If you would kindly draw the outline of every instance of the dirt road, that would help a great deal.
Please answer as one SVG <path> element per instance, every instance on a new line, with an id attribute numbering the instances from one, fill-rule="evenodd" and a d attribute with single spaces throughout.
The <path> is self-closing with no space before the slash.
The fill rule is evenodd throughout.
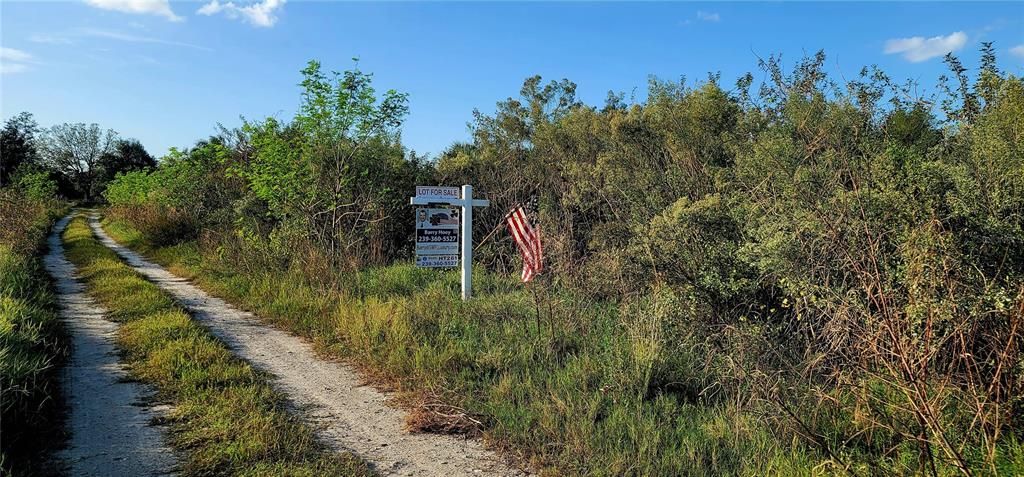
<path id="1" fill-rule="evenodd" d="M 403 430 L 403 412 L 386 404 L 386 395 L 362 384 L 355 371 L 345 364 L 318 358 L 310 345 L 294 335 L 261 323 L 250 313 L 239 310 L 182 279 L 115 242 L 103 230 L 94 216 L 89 223 L 103 244 L 111 248 L 136 270 L 172 295 L 200 321 L 242 358 L 277 377 L 274 383 L 297 406 L 304 409 L 325 442 L 336 449 L 352 451 L 371 463 L 383 475 L 447 476 L 480 475 L 525 475 L 506 465 L 499 457 L 483 448 L 480 442 L 457 437 L 426 434 L 411 434 Z"/>
<path id="2" fill-rule="evenodd" d="M 58 460 L 70 476 L 144 476 L 173 475 L 178 461 L 163 439 L 163 429 L 150 424 L 158 414 L 143 402 L 150 390 L 142 385 L 125 381 L 126 373 L 119 361 L 114 341 L 117 324 L 104 318 L 105 311 L 85 294 L 84 286 L 75 279 L 76 269 L 64 256 L 61 234 L 69 221 L 69 216 L 57 222 L 48 240 L 49 251 L 44 261 L 47 270 L 54 279 L 62 318 L 66 324 L 73 348 L 70 359 L 63 372 L 62 385 L 68 412 L 67 426 L 70 431 L 68 446 L 58 454 Z"/>

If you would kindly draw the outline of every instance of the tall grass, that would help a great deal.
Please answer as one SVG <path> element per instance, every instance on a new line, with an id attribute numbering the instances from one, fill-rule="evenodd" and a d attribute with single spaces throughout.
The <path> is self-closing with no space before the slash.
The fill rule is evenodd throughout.
<path id="1" fill-rule="evenodd" d="M 132 377 L 156 386 L 159 399 L 169 402 L 173 409 L 169 417 L 172 433 L 171 443 L 185 454 L 183 475 L 263 475 L 267 476 L 372 475 L 370 469 L 351 453 L 332 453 L 316 440 L 311 428 L 288 413 L 283 397 L 271 388 L 266 375 L 234 355 L 207 331 L 198 325 L 167 295 L 119 260 L 115 254 L 96 240 L 85 220 L 80 217 L 72 221 L 64 234 L 68 258 L 77 265 L 90 293 L 109 310 L 109 317 L 122 323 L 117 334 L 117 343 L 124 353 Z"/>
<path id="2" fill-rule="evenodd" d="M 45 445 L 55 433 L 61 407 L 57 371 L 66 357 L 66 347 L 51 290 L 37 259 L 14 253 L 9 246 L 0 245 L 0 425 L 2 429 L 0 457 L 0 467 L 17 475 L 32 475 L 28 462 L 42 458 L 36 451 L 50 446 Z"/>
<path id="3" fill-rule="evenodd" d="M 340 277 L 341 283 L 326 289 L 310 282 L 300 270 L 281 272 L 250 270 L 240 274 L 226 261 L 202 257 L 194 242 L 163 248 L 148 247 L 141 235 L 123 222 L 106 222 L 106 229 L 120 241 L 136 247 L 179 274 L 195 279 L 201 286 L 313 341 L 323 353 L 352 360 L 385 385 L 392 386 L 413 408 L 408 422 L 411 429 L 479 433 L 491 444 L 552 475 L 816 475 L 840 472 L 834 462 L 798 443 L 785 441 L 754 412 L 737 403 L 702 401 L 681 392 L 652 390 L 650 383 L 655 341 L 612 304 L 594 303 L 565 291 L 533 292 L 504 277 L 481 270 L 475 271 L 477 298 L 465 303 L 457 295 L 457 273 L 418 269 L 409 264 L 367 269 Z"/>
<path id="4" fill-rule="evenodd" d="M 64 210 L 63 203 L 28 200 L 7 189 L 0 192 L 0 251 L 0 474 L 23 475 L 41 475 L 49 470 L 41 464 L 59 441 L 62 407 L 59 391 L 58 372 L 67 355 L 66 343 L 48 278 L 39 260 L 44 238 L 52 223 Z"/>

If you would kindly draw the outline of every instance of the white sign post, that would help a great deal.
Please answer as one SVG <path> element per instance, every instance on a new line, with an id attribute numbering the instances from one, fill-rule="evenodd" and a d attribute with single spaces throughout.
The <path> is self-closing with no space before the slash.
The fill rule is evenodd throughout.
<path id="1" fill-rule="evenodd" d="M 467 300 L 471 297 L 472 287 L 472 253 L 473 249 L 472 228 L 473 207 L 485 207 L 489 205 L 489 200 L 473 199 L 472 185 L 463 185 L 460 194 L 458 187 L 441 187 L 417 186 L 417 196 L 410 198 L 410 205 L 428 206 L 444 204 L 461 207 L 461 292 L 463 300 Z M 421 233 L 417 224 L 417 234 Z M 419 235 L 416 241 L 419 245 Z"/>

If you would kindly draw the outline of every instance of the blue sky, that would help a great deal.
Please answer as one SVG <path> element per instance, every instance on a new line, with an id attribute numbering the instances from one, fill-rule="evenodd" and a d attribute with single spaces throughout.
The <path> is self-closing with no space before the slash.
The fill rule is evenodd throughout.
<path id="1" fill-rule="evenodd" d="M 539 73 L 545 80 L 567 78 L 578 84 L 578 94 L 586 103 L 601 105 L 609 89 L 644 96 L 648 77 L 703 79 L 709 71 L 720 71 L 725 83 L 750 70 L 758 81 L 757 58 L 781 53 L 787 66 L 821 48 L 828 54 L 828 72 L 852 80 L 863 65 L 877 64 L 896 79 L 914 79 L 930 90 L 944 70 L 941 55 L 955 50 L 970 68 L 976 67 L 980 41 L 994 41 L 1004 70 L 1024 76 L 1024 3 L 385 3 L 250 1 L 87 0 L 71 2 L 7 2 L 0 3 L 0 114 L 5 119 L 21 111 L 31 111 L 43 127 L 62 122 L 94 122 L 140 140 L 157 157 L 173 146 L 184 147 L 215 132 L 215 125 L 239 126 L 241 116 L 291 118 L 299 101 L 299 70 L 312 58 L 335 70 L 349 69 L 355 56 L 362 70 L 373 73 L 378 90 L 393 88 L 410 94 L 410 114 L 403 128 L 403 143 L 420 153 L 437 154 L 452 142 L 469 138 L 466 125 L 474 108 L 490 113 L 498 100 L 517 95 L 524 78 Z"/>

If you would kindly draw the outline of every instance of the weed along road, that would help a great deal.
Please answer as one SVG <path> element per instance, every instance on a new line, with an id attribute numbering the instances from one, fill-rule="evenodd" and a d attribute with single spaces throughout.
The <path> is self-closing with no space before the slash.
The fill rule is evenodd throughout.
<path id="1" fill-rule="evenodd" d="M 144 476 L 171 475 L 177 467 L 176 456 L 165 443 L 163 429 L 151 424 L 160 414 L 144 403 L 150 391 L 146 386 L 125 381 L 126 373 L 119 361 L 113 338 L 119 325 L 105 318 L 107 312 L 86 295 L 83 285 L 76 280 L 76 267 L 65 258 L 61 235 L 70 220 L 70 215 L 57 223 L 48 239 L 49 251 L 44 261 L 47 270 L 54 279 L 61 313 L 72 341 L 73 352 L 63 374 L 63 388 L 68 411 L 69 442 L 67 448 L 57 456 L 71 476 Z"/>
<path id="2" fill-rule="evenodd" d="M 289 397 L 293 405 L 306 410 L 307 416 L 319 430 L 320 437 L 333 449 L 352 451 L 372 464 L 375 470 L 384 475 L 523 475 L 523 473 L 507 465 L 497 456 L 484 448 L 479 441 L 440 435 L 410 433 L 404 430 L 403 412 L 388 405 L 386 395 L 362 384 L 358 375 L 345 364 L 318 358 L 310 344 L 291 334 L 260 323 L 253 314 L 237 309 L 149 261 L 110 238 L 93 215 L 89 222 L 102 243 L 113 250 L 134 269 L 171 295 L 197 319 L 242 358 L 275 376 L 277 388 Z"/>

